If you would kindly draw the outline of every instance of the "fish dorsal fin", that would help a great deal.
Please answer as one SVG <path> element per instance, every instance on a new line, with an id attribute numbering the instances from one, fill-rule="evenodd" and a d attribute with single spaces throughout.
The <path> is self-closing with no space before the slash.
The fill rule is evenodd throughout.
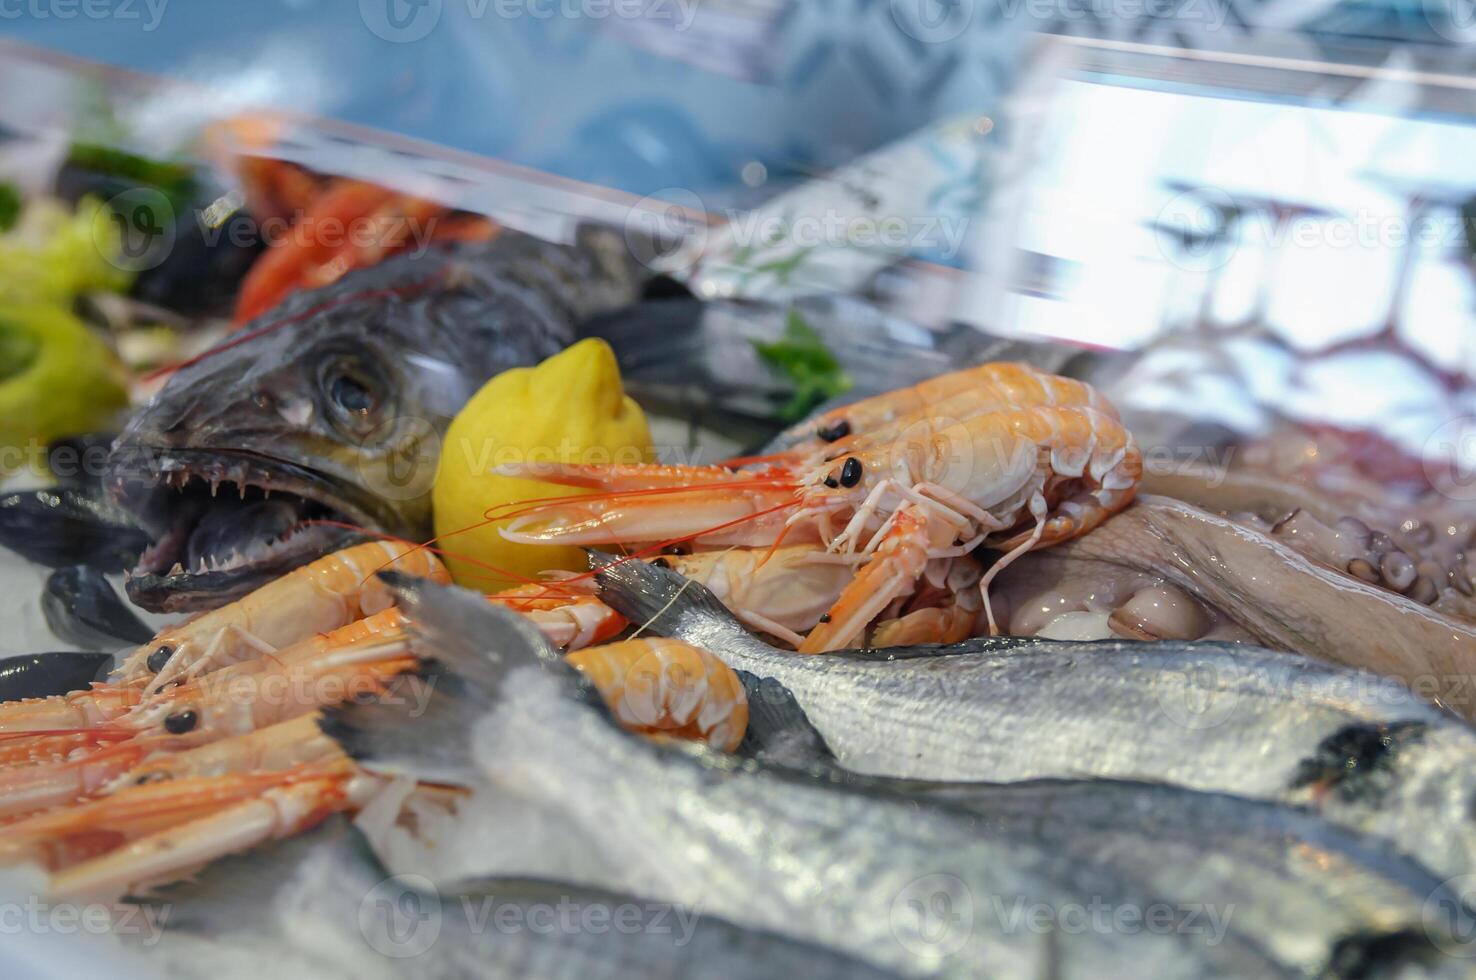
<path id="1" fill-rule="evenodd" d="M 604 601 L 644 631 L 663 636 L 681 638 L 684 620 L 696 616 L 741 634 L 748 632 L 709 589 L 671 569 L 636 559 L 621 558 L 594 550 L 588 550 L 590 565 L 595 571 Z"/>
<path id="2" fill-rule="evenodd" d="M 744 685 L 749 711 L 748 729 L 735 754 L 752 759 L 763 764 L 805 769 L 838 764 L 832 751 L 790 691 L 777 679 L 760 677 L 746 671 L 738 670 L 737 675 Z"/>

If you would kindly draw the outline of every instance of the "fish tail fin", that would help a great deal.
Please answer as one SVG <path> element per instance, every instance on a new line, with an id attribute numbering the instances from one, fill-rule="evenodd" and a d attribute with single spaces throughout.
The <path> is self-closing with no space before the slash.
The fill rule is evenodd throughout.
<path id="1" fill-rule="evenodd" d="M 389 571 L 379 572 L 379 578 L 388 585 L 408 619 L 407 628 L 414 647 L 421 656 L 434 659 L 490 695 L 494 693 L 509 670 L 525 664 L 563 665 L 562 656 L 527 618 L 488 602 L 483 594 Z"/>
<path id="2" fill-rule="evenodd" d="M 317 723 L 321 731 L 336 742 L 351 758 L 377 773 L 408 776 L 415 779 L 457 786 L 473 786 L 479 777 L 468 739 L 473 727 L 492 706 L 473 685 L 436 663 L 427 663 L 416 672 L 395 677 L 382 697 L 322 709 Z"/>
<path id="3" fill-rule="evenodd" d="M 408 775 L 421 780 L 464 786 L 476 783 L 478 772 L 469 741 L 474 726 L 501 700 L 506 676 L 519 667 L 535 666 L 564 675 L 582 694 L 587 686 L 527 618 L 489 603 L 483 595 L 390 571 L 378 575 L 390 587 L 405 615 L 413 648 L 425 660 L 417 672 L 396 677 L 383 697 L 324 710 L 319 726 L 351 756 L 373 770 Z"/>

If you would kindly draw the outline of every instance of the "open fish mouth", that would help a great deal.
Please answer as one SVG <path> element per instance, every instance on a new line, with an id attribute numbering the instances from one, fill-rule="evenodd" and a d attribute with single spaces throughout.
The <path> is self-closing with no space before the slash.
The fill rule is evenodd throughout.
<path id="1" fill-rule="evenodd" d="M 367 507 L 352 501 L 353 490 L 321 473 L 258 454 L 236 451 L 129 448 L 111 459 L 108 490 L 151 536 L 152 542 L 127 577 L 126 587 L 131 601 L 155 612 L 192 611 L 220 606 L 309 561 L 340 548 L 362 535 L 337 523 L 369 529 L 379 526 Z"/>

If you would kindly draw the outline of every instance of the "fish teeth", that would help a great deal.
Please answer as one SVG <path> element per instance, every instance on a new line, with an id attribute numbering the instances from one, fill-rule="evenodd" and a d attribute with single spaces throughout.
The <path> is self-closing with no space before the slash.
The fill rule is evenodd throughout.
<path id="1" fill-rule="evenodd" d="M 243 482 L 237 484 L 241 501 L 244 501 L 246 496 L 246 484 Z"/>
<path id="2" fill-rule="evenodd" d="M 217 496 L 219 485 L 219 479 L 213 479 L 210 481 L 211 487 L 211 494 L 212 498 Z"/>

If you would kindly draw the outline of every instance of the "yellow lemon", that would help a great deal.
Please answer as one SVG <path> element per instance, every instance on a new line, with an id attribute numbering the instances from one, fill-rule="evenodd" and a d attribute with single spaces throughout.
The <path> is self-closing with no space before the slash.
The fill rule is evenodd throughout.
<path id="1" fill-rule="evenodd" d="M 506 521 L 480 526 L 489 508 L 531 499 L 582 493 L 572 488 L 494 475 L 492 468 L 514 462 L 567 462 L 631 464 L 655 461 L 649 428 L 640 407 L 625 394 L 614 353 L 604 341 L 588 338 L 536 366 L 505 371 L 488 382 L 452 421 L 444 440 L 432 497 L 438 546 L 472 561 L 450 556 L 446 561 L 456 583 L 488 593 L 512 587 L 549 569 L 585 570 L 584 552 L 576 547 L 513 544 L 498 533 Z M 483 565 L 494 566 L 508 574 L 492 572 Z"/>

